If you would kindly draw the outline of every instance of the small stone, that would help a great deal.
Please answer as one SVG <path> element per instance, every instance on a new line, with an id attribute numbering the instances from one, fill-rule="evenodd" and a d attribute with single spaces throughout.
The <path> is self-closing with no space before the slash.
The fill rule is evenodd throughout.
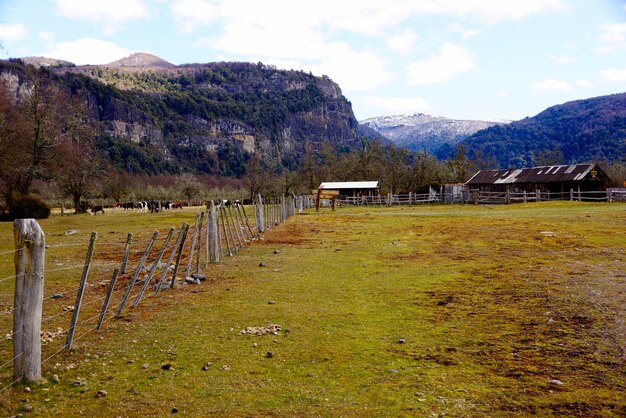
<path id="1" fill-rule="evenodd" d="M 266 265 L 266 263 L 264 262 L 260 262 L 259 265 L 259 267 L 265 267 Z"/>
<path id="2" fill-rule="evenodd" d="M 85 386 L 87 384 L 85 379 L 79 378 L 71 382 L 72 385 L 77 386 Z"/>
<path id="3" fill-rule="evenodd" d="M 64 233 L 64 234 L 70 236 L 68 235 L 73 235 L 78 233 L 78 230 L 69 230 Z"/>
<path id="4" fill-rule="evenodd" d="M 29 393 L 31 392 L 31 388 L 29 387 L 25 387 L 24 390 L 24 392 Z"/>
<path id="5" fill-rule="evenodd" d="M 559 386 L 563 385 L 563 382 L 557 379 L 552 379 L 547 382 L 551 385 Z"/>
<path id="6" fill-rule="evenodd" d="M 107 396 L 108 394 L 109 393 L 105 390 L 100 390 L 96 393 L 96 397 L 98 398 L 102 398 Z"/>
<path id="7" fill-rule="evenodd" d="M 400 344 L 402 344 L 406 343 L 406 339 L 402 338 L 398 340 L 399 345 Z"/>
<path id="8" fill-rule="evenodd" d="M 54 299 L 59 299 L 63 297 L 63 295 L 59 293 L 54 293 L 56 294 L 53 294 L 51 298 Z"/>
<path id="9" fill-rule="evenodd" d="M 29 404 L 24 404 L 22 408 L 25 412 L 29 412 L 33 411 L 33 406 Z"/>
<path id="10" fill-rule="evenodd" d="M 228 365 L 223 365 L 222 368 L 223 370 L 227 371 L 231 370 L 231 367 Z"/>
<path id="11" fill-rule="evenodd" d="M 173 409 L 172 407 L 171 413 L 174 413 L 172 414 L 178 413 L 178 410 L 175 406 Z"/>
<path id="12" fill-rule="evenodd" d="M 202 371 L 207 371 L 212 364 L 212 362 L 207 362 L 204 366 L 203 364 Z"/>
<path id="13" fill-rule="evenodd" d="M 267 302 L 269 303 L 267 304 L 272 305 L 276 303 L 276 302 L 272 300 L 271 300 Z"/>
<path id="14" fill-rule="evenodd" d="M 278 250 L 274 250 L 274 254 L 278 254 L 281 252 Z"/>
<path id="15" fill-rule="evenodd" d="M 165 364 L 160 368 L 163 370 L 174 370 L 173 365 L 171 363 L 167 363 Z"/>
<path id="16" fill-rule="evenodd" d="M 143 369 L 147 369 L 149 368 L 149 364 L 148 363 L 144 363 L 142 367 Z"/>
<path id="17" fill-rule="evenodd" d="M 424 398 L 418 398 L 418 402 L 424 402 L 427 400 Z"/>
<path id="18" fill-rule="evenodd" d="M 184 282 L 185 280 L 185 283 L 191 284 L 195 284 L 195 279 L 192 277 L 185 277 Z"/>
<path id="19" fill-rule="evenodd" d="M 396 369 L 389 369 L 389 372 L 392 373 L 397 373 L 400 372 Z"/>
<path id="20" fill-rule="evenodd" d="M 191 277 L 197 280 L 201 281 L 205 281 L 207 277 L 205 274 L 195 273 L 191 275 Z"/>
<path id="21" fill-rule="evenodd" d="M 254 348 L 257 348 L 258 346 L 258 345 L 256 342 L 252 344 L 253 349 Z"/>
<path id="22" fill-rule="evenodd" d="M 265 356 L 267 358 L 273 358 L 274 354 L 273 352 L 269 351 L 268 351 Z"/>
<path id="23" fill-rule="evenodd" d="M 57 374 L 53 374 L 52 378 L 53 382 L 58 383 L 60 382 L 60 379 L 58 375 Z"/>

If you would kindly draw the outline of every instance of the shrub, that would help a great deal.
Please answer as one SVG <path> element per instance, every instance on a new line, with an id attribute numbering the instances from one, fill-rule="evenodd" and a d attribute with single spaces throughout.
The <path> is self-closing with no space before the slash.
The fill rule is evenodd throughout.
<path id="1" fill-rule="evenodd" d="M 17 219 L 31 218 L 40 219 L 44 219 L 48 218 L 51 212 L 50 206 L 44 200 L 32 195 L 26 195 L 24 196 L 15 196 L 11 201 L 8 212 L 3 212 L 1 215 L 2 221 L 11 221 Z"/>

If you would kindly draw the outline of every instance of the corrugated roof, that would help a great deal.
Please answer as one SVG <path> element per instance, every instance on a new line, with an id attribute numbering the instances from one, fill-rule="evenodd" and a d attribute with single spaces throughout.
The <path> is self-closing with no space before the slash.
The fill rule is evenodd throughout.
<path id="1" fill-rule="evenodd" d="M 585 178 L 594 168 L 602 175 L 602 180 L 606 176 L 592 163 L 586 164 L 545 166 L 517 169 L 491 170 L 482 170 L 476 173 L 466 184 L 470 185 L 474 184 L 503 184 L 536 183 L 544 183 L 574 181 L 579 181 Z"/>
<path id="2" fill-rule="evenodd" d="M 378 181 L 357 181 L 353 182 L 324 182 L 320 184 L 319 189 L 326 190 L 332 190 L 355 189 L 374 189 L 378 188 Z"/>

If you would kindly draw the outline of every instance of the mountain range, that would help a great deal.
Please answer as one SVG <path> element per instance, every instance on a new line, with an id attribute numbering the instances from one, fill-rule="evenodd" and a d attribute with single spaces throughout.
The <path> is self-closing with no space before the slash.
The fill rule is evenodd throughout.
<path id="1" fill-rule="evenodd" d="M 483 121 L 477 120 L 460 120 L 447 118 L 439 116 L 433 116 L 421 113 L 409 115 L 384 116 L 366 119 L 359 122 L 362 127 L 366 127 L 378 133 L 395 145 L 415 151 L 425 151 L 442 159 L 450 156 L 458 144 L 475 133 L 492 126 L 505 124 L 506 122 Z"/>
<path id="2" fill-rule="evenodd" d="M 48 74 L 51 81 L 85 100 L 100 136 L 97 144 L 117 167 L 132 173 L 155 174 L 174 174 L 187 171 L 238 177 L 244 173 L 247 159 L 254 152 L 270 166 L 292 169 L 300 165 L 306 152 L 319 150 L 324 142 L 343 150 L 360 149 L 363 136 L 417 151 L 426 151 L 442 159 L 452 157 L 457 146 L 463 143 L 470 156 L 493 159 L 501 167 L 532 166 L 549 159 L 556 163 L 572 163 L 592 160 L 621 161 L 626 160 L 626 93 L 575 101 L 551 107 L 533 117 L 514 122 L 461 120 L 422 114 L 377 117 L 358 122 L 347 99 L 338 85 L 326 76 L 318 77 L 302 71 L 281 70 L 269 65 L 237 62 L 175 65 L 153 55 L 138 53 L 105 65 L 78 66 L 66 61 L 40 57 L 31 57 L 0 62 L 0 74 L 17 91 L 28 81 L 26 65 L 35 65 Z"/>

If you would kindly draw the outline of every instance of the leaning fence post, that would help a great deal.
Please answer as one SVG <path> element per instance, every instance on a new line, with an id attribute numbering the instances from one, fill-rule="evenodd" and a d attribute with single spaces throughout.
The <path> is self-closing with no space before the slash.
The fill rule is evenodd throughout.
<path id="1" fill-rule="evenodd" d="M 227 231 L 226 230 L 225 217 L 222 204 L 220 204 L 219 209 L 219 218 L 221 218 L 222 229 L 227 249 L 227 254 L 232 257 L 233 253 L 231 251 L 228 235 Z"/>
<path id="2" fill-rule="evenodd" d="M 158 235 L 158 231 L 154 231 L 154 232 L 142 256 L 130 282 L 129 283 L 125 293 L 118 307 L 115 317 L 118 318 L 134 286 L 148 256 L 153 244 L 156 239 Z"/>
<path id="3" fill-rule="evenodd" d="M 76 299 L 67 339 L 65 347 L 66 350 L 70 350 L 71 348 L 81 306 L 83 296 L 93 254 L 93 249 L 97 236 L 97 232 L 92 232 L 90 240 L 85 263 Z"/>
<path id="4" fill-rule="evenodd" d="M 249 222 L 245 209 L 245 207 L 242 203 L 241 208 L 242 213 L 243 211 L 243 216 L 245 220 L 245 223 L 249 232 L 251 239 L 254 239 L 254 234 Z"/>
<path id="5" fill-rule="evenodd" d="M 170 288 L 174 288 L 176 279 L 176 277 L 184 248 L 185 241 L 188 233 L 189 228 L 189 224 L 184 223 L 183 227 L 182 236 L 180 244 L 178 250 L 176 262 L 172 276 L 172 279 L 170 284 Z"/>
<path id="6" fill-rule="evenodd" d="M 36 381 L 41 379 L 41 323 L 44 288 L 45 240 L 45 235 L 35 219 L 16 219 L 14 223 L 14 235 L 16 250 L 14 261 L 16 273 L 16 281 L 14 299 L 13 337 L 14 361 L 14 379 L 24 378 L 30 381 Z"/>
<path id="7" fill-rule="evenodd" d="M 115 267 L 113 273 L 105 299 L 100 313 L 96 330 L 100 330 L 106 314 L 114 288 L 118 275 L 119 271 L 117 267 Z"/>
<path id="8" fill-rule="evenodd" d="M 145 279 L 143 284 L 135 300 L 132 305 L 133 309 L 137 306 L 141 299 L 155 272 L 160 262 L 168 244 L 173 234 L 175 228 L 171 226 L 169 232 L 165 239 L 161 249 L 158 254 L 152 265 L 148 275 Z"/>
<path id="9" fill-rule="evenodd" d="M 188 227 L 188 223 L 183 223 L 182 227 L 178 235 L 169 257 L 165 267 L 162 272 L 162 273 L 155 290 L 155 296 L 159 293 L 161 288 L 165 281 L 166 276 L 172 263 L 174 257 L 181 242 L 185 228 Z"/>
<path id="10" fill-rule="evenodd" d="M 129 233 L 127 237 L 127 241 L 126 241 L 124 254 L 122 263 L 120 271 L 121 274 L 125 274 L 126 270 L 127 263 L 131 246 L 132 242 L 133 234 Z"/>

